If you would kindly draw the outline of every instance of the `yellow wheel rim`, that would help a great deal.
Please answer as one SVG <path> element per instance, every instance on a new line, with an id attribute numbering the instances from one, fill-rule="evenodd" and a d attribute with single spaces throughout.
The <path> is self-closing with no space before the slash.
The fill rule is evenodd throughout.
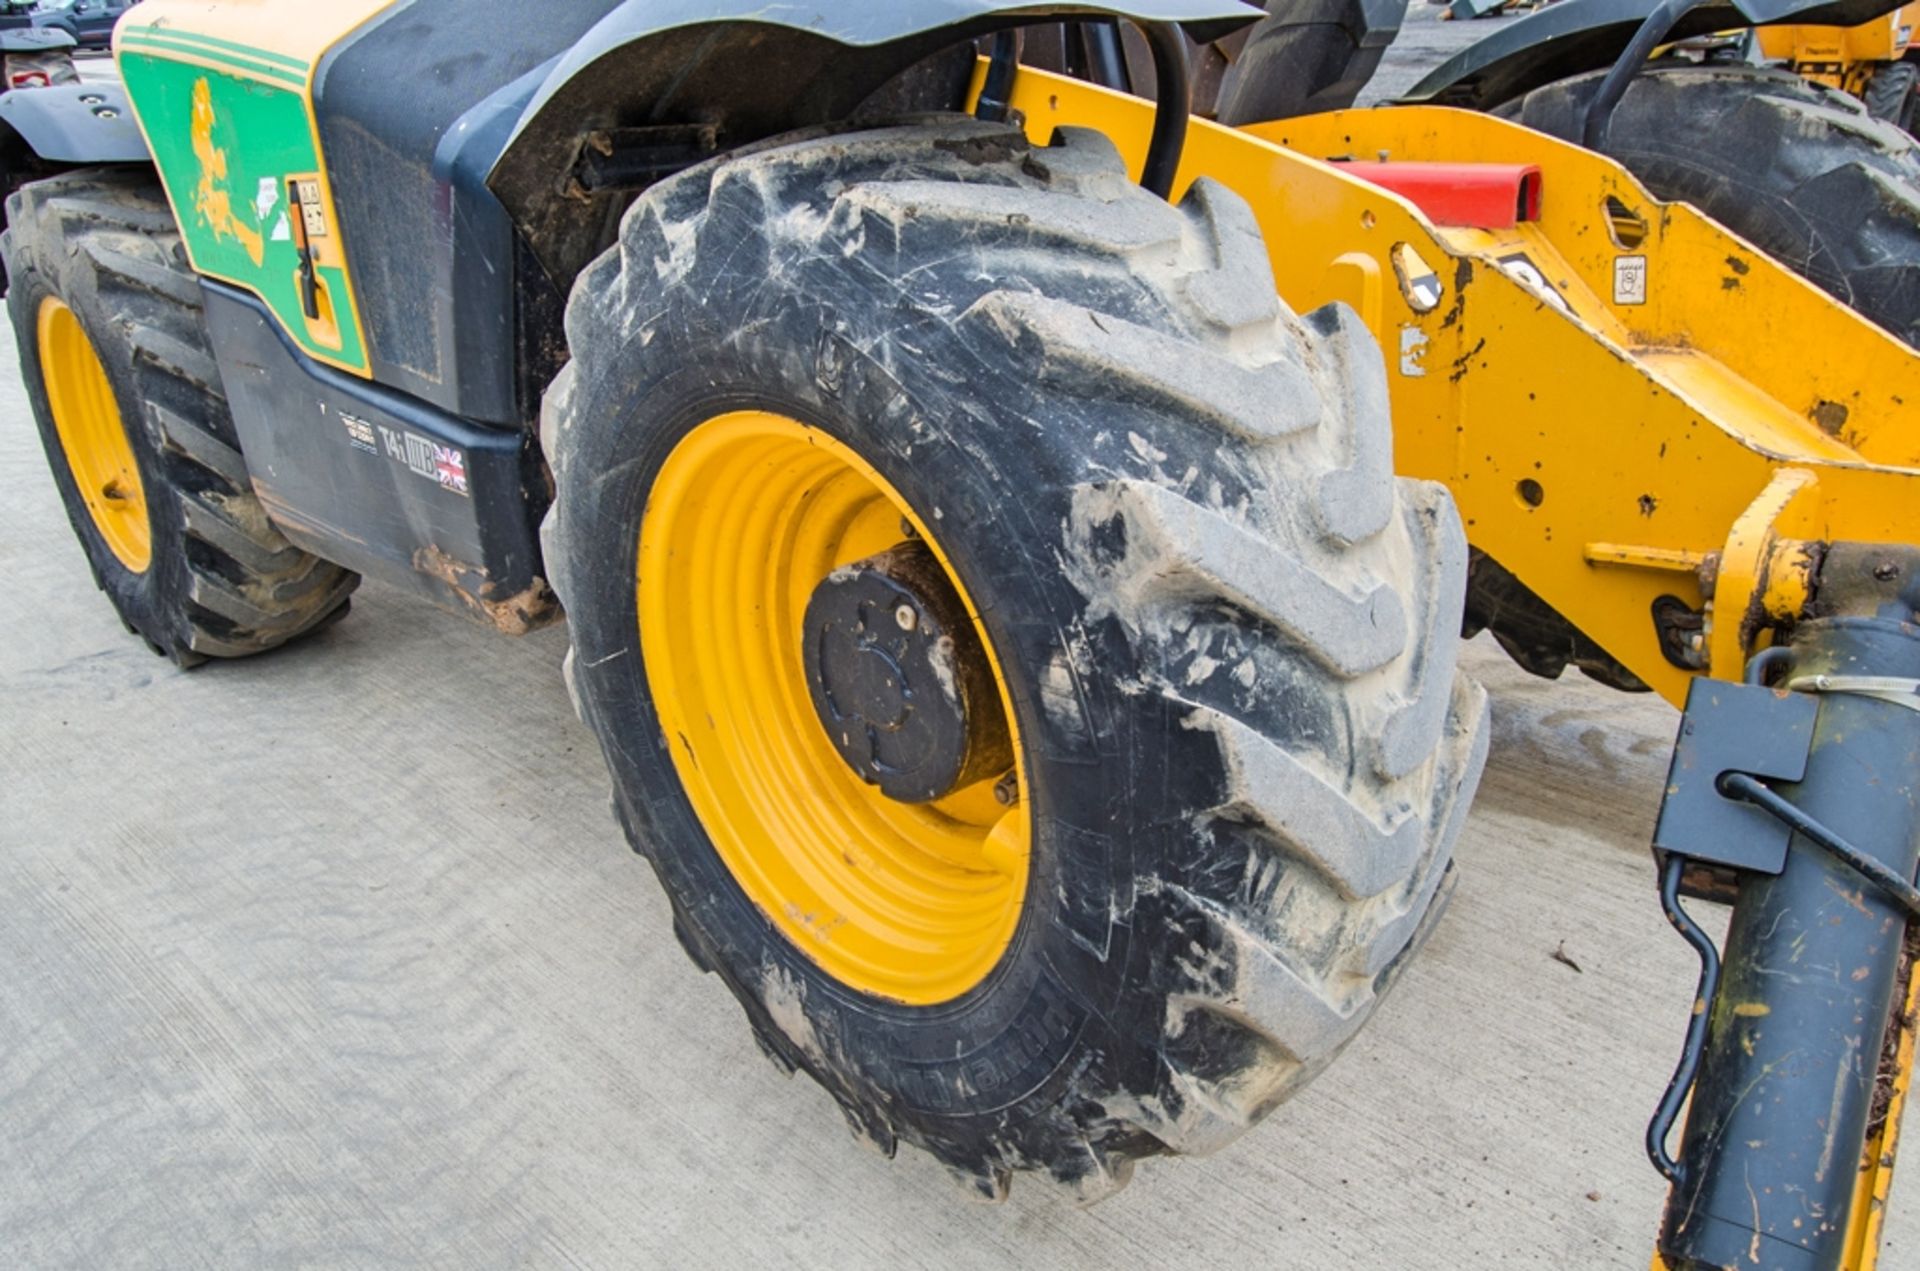
<path id="1" fill-rule="evenodd" d="M 931 547 L 979 629 L 1010 724 L 1014 708 L 997 655 L 968 594 L 930 528 L 884 478 L 849 448 L 819 431 L 778 415 L 741 411 L 700 424 L 671 452 L 652 490 L 641 528 L 638 563 L 638 615 L 647 679 L 680 781 L 718 854 L 744 891 L 783 935 L 838 981 L 858 991 L 920 1006 L 952 1000 L 980 983 L 996 965 L 1016 930 L 1026 887 L 1031 826 L 1024 767 L 1016 757 L 1017 799 L 1003 807 L 989 779 L 926 806 L 895 802 L 861 780 L 835 750 L 810 700 L 803 662 L 803 619 L 812 590 L 833 570 L 891 548 L 904 537 L 903 520 Z"/>
<path id="2" fill-rule="evenodd" d="M 50 296 L 41 304 L 37 321 L 40 364 L 55 428 L 70 472 L 98 533 L 125 568 L 138 575 L 152 564 L 152 535 L 144 489 L 131 445 L 103 363 L 69 306 Z"/>

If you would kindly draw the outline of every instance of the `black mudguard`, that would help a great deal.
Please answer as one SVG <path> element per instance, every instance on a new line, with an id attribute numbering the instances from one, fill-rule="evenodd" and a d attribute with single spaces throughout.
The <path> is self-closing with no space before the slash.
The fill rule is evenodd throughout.
<path id="1" fill-rule="evenodd" d="M 1545 84 L 1611 66 L 1660 0 L 1562 0 L 1505 26 L 1441 64 L 1399 100 L 1406 104 L 1435 104 L 1489 111 Z M 1729 30 L 1786 23 L 1813 25 L 1856 26 L 1894 11 L 1901 0 L 1738 0 L 1695 8 L 1681 19 L 1669 37 L 1676 40 Z"/>
<path id="2" fill-rule="evenodd" d="M 500 0 L 414 0 L 391 6 L 330 50 L 315 73 L 315 112 L 337 204 L 355 242 L 374 245 L 355 257 L 374 378 L 456 414 L 493 424 L 524 426 L 565 352 L 558 317 L 575 273 L 610 242 L 619 213 L 649 179 L 775 134 L 868 113 L 909 114 L 961 106 L 971 64 L 968 41 L 1002 26 L 1102 13 L 1182 23 L 1209 40 L 1259 19 L 1260 10 L 1239 0 L 1123 0 L 1110 4 L 983 0 L 858 0 L 830 5 L 778 0 L 542 0 L 538 22 Z M 624 163 L 624 176 L 601 183 L 592 178 Z M 621 141 L 617 154 L 597 151 L 609 137 Z"/>
<path id="3" fill-rule="evenodd" d="M 777 40 L 780 31 L 824 40 L 851 50 L 894 46 L 932 36 L 940 45 L 1007 25 L 1057 18 L 1120 16 L 1144 22 L 1180 22 L 1200 42 L 1219 39 L 1259 17 L 1257 6 L 1242 0 L 1127 0 L 1121 3 L 1033 3 L 1029 0 L 893 0 L 885 4 L 822 5 L 755 0 L 624 0 L 561 58 L 525 110 L 514 140 L 573 82 L 606 57 L 670 32 L 743 23 L 770 28 L 767 34 Z"/>
<path id="4" fill-rule="evenodd" d="M 1243 0 L 1123 0 L 1119 3 L 1034 3 L 1029 0 L 891 0 L 887 3 L 825 5 L 754 0 L 623 0 L 558 58 L 526 104 L 487 181 L 551 274 L 564 280 L 582 264 L 582 242 L 605 240 L 599 226 L 583 237 L 577 210 L 555 206 L 556 176 L 574 167 L 588 132 L 637 123 L 712 127 L 720 151 L 793 129 L 849 118 L 905 72 L 978 37 L 1009 26 L 1080 17 L 1117 16 L 1144 22 L 1179 22 L 1196 41 L 1215 41 L 1260 18 L 1261 10 Z M 905 96 L 904 103 L 922 110 L 936 97 L 944 109 L 959 105 L 949 79 L 963 87 L 970 62 L 926 72 L 940 84 Z"/>
<path id="5" fill-rule="evenodd" d="M 1216 118 L 1222 123 L 1239 126 L 1350 107 L 1375 72 L 1383 54 L 1399 34 L 1408 0 L 1271 0 L 1272 12 L 1255 27 L 1235 62 L 1222 92 Z"/>
<path id="6" fill-rule="evenodd" d="M 0 125 L 14 133 L 39 161 L 70 165 L 149 162 L 149 151 L 135 121 L 125 93 L 118 84 L 61 84 L 56 86 L 0 92 Z"/>
<path id="7" fill-rule="evenodd" d="M 784 129 L 847 115 L 896 74 L 946 47 L 1009 26 L 1061 18 L 1117 16 L 1144 22 L 1179 22 L 1196 41 L 1215 41 L 1260 18 L 1260 8 L 1246 0 L 1127 0 L 1121 3 L 1033 3 L 1029 0 L 892 0 L 885 4 L 820 5 L 755 0 L 623 0 L 553 63 L 524 107 L 488 182 L 509 201 L 524 167 L 542 153 L 556 118 L 568 132 L 578 132 L 588 111 L 607 97 L 610 76 L 625 114 L 652 118 L 693 109 L 704 115 L 785 116 Z"/>

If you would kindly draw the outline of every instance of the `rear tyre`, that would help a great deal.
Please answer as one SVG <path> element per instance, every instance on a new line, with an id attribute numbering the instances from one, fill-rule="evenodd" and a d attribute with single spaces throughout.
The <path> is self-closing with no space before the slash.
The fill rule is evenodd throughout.
<path id="1" fill-rule="evenodd" d="M 1287 0 L 1283 3 L 1262 5 L 1271 12 L 1251 29 L 1232 64 L 1223 88 L 1216 116 L 1220 123 L 1240 126 L 1351 107 L 1373 77 L 1383 54 L 1403 22 L 1406 4 L 1356 0 Z"/>
<path id="2" fill-rule="evenodd" d="M 1663 200 L 1686 201 L 1909 344 L 1920 344 L 1920 147 L 1910 135 L 1869 115 L 1865 106 L 1847 94 L 1814 85 L 1789 72 L 1742 65 L 1651 67 L 1632 82 L 1611 121 L 1605 148 Z M 1536 129 L 1573 141 L 1580 136 L 1588 104 L 1606 72 L 1598 72 L 1539 88 L 1497 112 Z"/>
<path id="3" fill-rule="evenodd" d="M 304 635 L 343 613 L 359 576 L 293 547 L 271 524 L 254 494 L 208 346 L 197 279 L 189 267 L 167 202 L 150 172 L 90 168 L 28 185 L 7 202 L 11 222 L 0 244 L 11 280 L 8 301 L 26 387 L 58 490 L 97 581 L 130 629 L 181 666 L 262 652 Z"/>
<path id="4" fill-rule="evenodd" d="M 1916 90 L 1920 90 L 1920 65 L 1905 61 L 1890 63 L 1874 74 L 1862 95 L 1862 101 L 1871 116 L 1909 133 L 1913 129 Z"/>
<path id="5" fill-rule="evenodd" d="M 1378 351 L 1350 312 L 1329 307 L 1302 320 L 1282 311 L 1250 209 L 1205 180 L 1175 209 L 1139 191 L 1104 137 L 1076 132 L 1042 150 L 1012 131 L 961 121 L 776 144 L 655 185 L 626 216 L 619 245 L 581 275 L 567 314 L 572 363 L 550 392 L 543 437 L 557 480 L 544 554 L 570 615 L 569 683 L 613 773 L 616 812 L 668 892 L 676 933 L 695 963 L 725 980 L 776 1066 L 807 1071 L 836 1098 L 858 1136 L 890 1154 L 902 1139 L 927 1149 L 981 1196 L 1003 1196 L 1014 1171 L 1038 1171 L 1090 1198 L 1122 1185 L 1138 1157 L 1215 1149 L 1247 1128 L 1333 1057 L 1378 1002 L 1446 894 L 1452 845 L 1485 752 L 1484 695 L 1454 674 L 1466 543 L 1445 490 L 1392 477 L 1386 387 Z M 895 537 L 935 552 L 991 661 L 1015 740 L 1014 768 L 926 811 L 853 781 L 807 703 L 812 602 Z M 1010 792 L 1007 819 L 979 795 Z"/>

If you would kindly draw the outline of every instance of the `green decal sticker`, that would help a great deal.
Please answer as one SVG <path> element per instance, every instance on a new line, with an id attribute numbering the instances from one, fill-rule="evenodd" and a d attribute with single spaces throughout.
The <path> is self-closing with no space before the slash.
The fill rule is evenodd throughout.
<path id="1" fill-rule="evenodd" d="M 120 52 L 119 67 L 147 136 L 197 271 L 257 293 L 301 350 L 324 361 L 364 373 L 368 361 L 337 238 L 323 215 L 315 224 L 319 233 L 310 239 L 296 219 L 303 217 L 287 183 L 321 171 L 304 88 L 304 72 L 297 73 L 298 88 L 278 77 L 262 78 L 245 56 L 209 49 L 177 50 L 196 62 L 175 61 L 155 44 L 128 39 Z M 309 298 L 302 277 L 302 246 L 312 245 L 314 291 Z M 212 61 L 233 64 L 231 73 L 199 63 Z M 309 315 L 308 299 L 316 299 L 319 317 Z"/>

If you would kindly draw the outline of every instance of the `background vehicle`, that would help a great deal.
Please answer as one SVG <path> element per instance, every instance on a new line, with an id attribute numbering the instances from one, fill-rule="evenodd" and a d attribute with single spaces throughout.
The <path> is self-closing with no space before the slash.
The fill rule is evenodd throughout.
<path id="1" fill-rule="evenodd" d="M 1486 750 L 1484 696 L 1455 673 L 1470 542 L 1501 566 L 1591 671 L 1691 704 L 1661 843 L 1664 903 L 1708 961 L 1683 1068 L 1651 1142 L 1677 1193 L 1661 1245 L 1674 1263 L 1728 1261 L 1761 1240 L 1867 1264 L 1912 1052 L 1900 943 L 1914 869 L 1914 811 L 1896 779 L 1920 728 L 1885 683 L 1913 676 L 1914 354 L 1687 207 L 1657 205 L 1616 164 L 1482 114 L 1344 111 L 1240 129 L 1189 122 L 1185 31 L 1209 44 L 1258 14 L 1238 4 L 1159 0 L 1115 12 L 1141 23 L 1160 105 L 1019 66 L 1027 4 L 853 6 L 807 18 L 646 2 L 553 4 L 539 26 L 475 0 L 288 11 L 151 0 L 115 37 L 152 162 L 75 168 L 20 190 L 4 245 L 24 373 L 55 479 L 97 580 L 133 633 L 183 666 L 274 649 L 341 617 L 361 574 L 386 578 L 515 635 L 567 614 L 569 688 L 609 763 L 619 820 L 663 882 L 688 956 L 727 982 L 773 1063 L 814 1076 L 872 1146 L 917 1145 L 989 1198 L 1026 1172 L 1094 1198 L 1123 1184 L 1137 1159 L 1218 1148 L 1335 1058 L 1420 943 L 1451 887 L 1450 851 Z M 1712 948 L 1681 908 L 1680 891 L 1739 892 L 1718 996 Z M 1860 972 L 1819 987 L 1756 974 L 1788 936 Z M 1092 79 L 1116 78 L 1113 42 L 1080 28 Z M 1485 621 L 1537 660 L 1517 601 Z M 1689 1088 L 1696 1108 L 1674 1158 L 1665 1133 Z M 1727 732 L 1767 753 L 1698 748 Z M 418 75 L 422 47 L 459 73 Z M 1767 817 L 1802 816 L 1799 844 Z"/>
<path id="2" fill-rule="evenodd" d="M 74 41 L 66 33 L 36 28 L 14 30 L 0 29 L 0 81 L 7 90 L 75 84 L 80 81 L 72 56 Z"/>
<path id="3" fill-rule="evenodd" d="M 32 10 L 32 21 L 36 26 L 63 31 L 72 36 L 79 47 L 89 49 L 106 49 L 110 47 L 115 24 L 139 0 L 41 0 Z"/>
<path id="4" fill-rule="evenodd" d="M 0 30 L 13 30 L 28 29 L 35 26 L 34 15 L 39 6 L 32 0 L 0 0 Z"/>
<path id="5" fill-rule="evenodd" d="M 98 155 L 95 138 L 101 129 L 111 130 L 125 110 L 124 95 L 114 88 L 82 88 L 73 59 L 74 40 L 64 32 L 40 28 L 0 29 L 0 76 L 7 88 L 0 90 L 0 198 L 9 195 L 23 183 L 58 172 L 62 161 Z M 21 108 L 14 99 L 23 89 L 51 93 L 39 109 Z M 137 153 L 131 138 L 121 137 L 117 144 L 124 158 Z M 0 205 L 0 230 L 6 223 L 4 207 Z M 4 268 L 0 266 L 0 285 L 4 285 Z"/>
<path id="6" fill-rule="evenodd" d="M 1755 33 L 1758 54 L 1764 59 L 1783 63 L 1805 79 L 1848 93 L 1860 99 L 1873 116 L 1911 133 L 1914 123 L 1916 90 L 1920 88 L 1920 63 L 1913 59 L 1915 8 L 1905 5 L 1853 27 L 1791 24 L 1762 26 Z"/>

